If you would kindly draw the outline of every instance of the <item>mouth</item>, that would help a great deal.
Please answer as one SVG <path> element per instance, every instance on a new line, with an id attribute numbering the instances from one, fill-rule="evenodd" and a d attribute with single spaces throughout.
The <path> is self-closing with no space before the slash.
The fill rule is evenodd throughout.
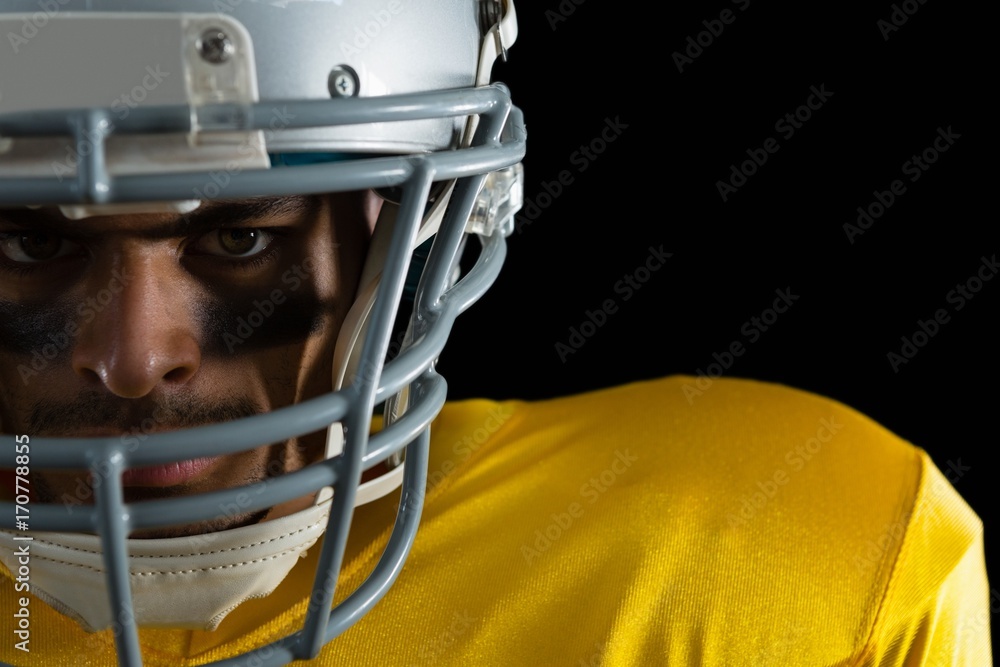
<path id="1" fill-rule="evenodd" d="M 182 485 L 197 478 L 219 461 L 221 457 L 207 457 L 152 466 L 129 469 L 123 472 L 121 484 L 125 487 L 165 487 Z"/>
<path id="2" fill-rule="evenodd" d="M 198 458 L 155 465 L 126 469 L 122 474 L 122 487 L 164 487 L 179 486 L 193 481 L 202 475 L 220 461 L 222 456 Z M 110 433 L 105 429 L 93 429 L 77 429 L 71 434 L 77 437 L 98 437 L 119 436 L 126 437 L 128 434 Z M 163 429 L 157 432 L 175 430 L 173 429 Z M 92 475 L 88 473 L 88 478 L 91 482 Z"/>

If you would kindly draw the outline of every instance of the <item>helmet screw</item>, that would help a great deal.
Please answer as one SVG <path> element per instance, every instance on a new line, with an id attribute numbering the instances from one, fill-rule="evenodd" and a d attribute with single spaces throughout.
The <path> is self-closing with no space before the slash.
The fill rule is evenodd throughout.
<path id="1" fill-rule="evenodd" d="M 203 59 L 213 64 L 221 64 L 226 62 L 232 57 L 235 52 L 235 46 L 227 34 L 218 28 L 209 28 L 202 33 L 197 44 L 198 51 Z"/>
<path id="2" fill-rule="evenodd" d="M 331 69 L 328 78 L 328 87 L 331 97 L 354 97 L 358 95 L 359 89 L 359 84 L 357 75 L 353 69 L 346 65 L 338 65 Z"/>

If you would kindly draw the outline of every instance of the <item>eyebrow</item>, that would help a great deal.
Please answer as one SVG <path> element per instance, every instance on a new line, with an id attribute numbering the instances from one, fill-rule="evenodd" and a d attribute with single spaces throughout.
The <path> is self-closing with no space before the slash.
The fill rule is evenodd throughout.
<path id="1" fill-rule="evenodd" d="M 135 234 L 146 238 L 157 239 L 176 238 L 199 235 L 220 228 L 243 226 L 247 223 L 281 217 L 298 216 L 316 212 L 320 206 L 320 198 L 317 194 L 280 197 L 262 197 L 245 200 L 217 203 L 201 207 L 170 222 L 137 230 Z M 0 217 L 18 226 L 60 235 L 68 235 L 84 238 L 94 238 L 109 232 L 105 229 L 96 230 L 87 227 L 87 220 L 68 220 L 55 209 L 28 209 L 6 210 L 0 209 Z"/>

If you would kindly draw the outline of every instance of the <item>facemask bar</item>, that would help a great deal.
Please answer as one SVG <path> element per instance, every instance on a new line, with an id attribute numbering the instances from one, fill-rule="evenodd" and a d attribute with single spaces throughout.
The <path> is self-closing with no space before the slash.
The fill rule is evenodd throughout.
<path id="1" fill-rule="evenodd" d="M 386 186 L 404 186 L 400 228 L 395 236 L 373 316 L 374 322 L 362 352 L 361 372 L 342 390 L 245 420 L 153 435 L 142 442 L 127 444 L 125 438 L 31 438 L 31 470 L 89 468 L 94 478 L 95 505 L 90 507 L 31 506 L 31 530 L 93 532 L 100 534 L 116 626 L 115 637 L 121 665 L 141 665 L 137 629 L 132 614 L 126 541 L 130 530 L 210 519 L 250 486 L 176 499 L 124 504 L 120 477 L 125 469 L 191 459 L 207 455 L 225 455 L 320 430 L 342 420 L 348 432 L 344 455 L 266 482 L 244 510 L 257 511 L 332 485 L 334 499 L 304 630 L 250 654 L 220 664 L 283 664 L 292 659 L 308 659 L 367 612 L 395 580 L 414 538 L 424 495 L 429 425 L 445 401 L 445 382 L 433 369 L 455 318 L 487 289 L 498 273 L 506 250 L 502 233 L 483 238 L 484 248 L 474 269 L 449 291 L 440 279 L 457 261 L 457 252 L 485 172 L 515 166 L 524 154 L 523 121 L 501 84 L 485 88 L 369 99 L 285 102 L 294 128 L 480 114 L 480 122 L 471 148 L 425 155 L 247 171 L 234 175 L 224 191 L 227 199 L 354 190 Z M 370 579 L 330 612 L 360 474 L 409 444 L 400 508 L 389 544 Z M 89 204 L 183 200 L 212 177 L 206 172 L 108 178 L 100 140 L 73 180 L 18 178 L 0 180 L 0 207 L 42 203 Z M 433 180 L 460 179 L 453 203 L 432 249 L 420 287 L 413 322 L 413 344 L 383 368 L 393 318 L 405 282 L 408 255 L 420 224 L 425 198 Z M 274 109 L 269 104 L 223 105 L 139 109 L 113 130 L 120 133 L 187 132 L 196 123 L 201 131 L 265 130 Z M 106 111 L 33 113 L 0 116 L 0 137 L 74 134 L 77 142 L 91 141 Z M 368 440 L 371 408 L 410 385 L 410 406 L 399 420 Z M 0 447 L 14 452 L 14 436 L 0 436 Z M 14 502 L 0 503 L 7 517 L 15 517 Z M 513 133 L 509 141 L 500 140 L 506 120 Z"/>
<path id="2" fill-rule="evenodd" d="M 244 104 L 212 104 L 194 108 L 184 105 L 136 108 L 126 119 L 112 123 L 110 109 L 10 113 L 0 116 L 0 138 L 72 136 L 81 159 L 76 178 L 19 177 L 0 179 L 0 206 L 28 206 L 41 204 L 99 204 L 192 200 L 192 193 L 203 193 L 206 184 L 213 183 L 211 172 L 195 172 L 109 176 L 103 147 L 110 133 L 121 134 L 269 131 L 277 113 L 285 119 L 281 130 L 372 123 L 387 123 L 469 115 L 505 119 L 510 105 L 507 90 L 501 83 L 481 88 L 380 97 L 287 102 Z M 434 155 L 434 179 L 444 180 L 507 167 L 519 162 L 524 143 L 495 141 L 464 149 L 417 156 L 372 158 L 362 169 L 357 162 L 282 167 L 295 170 L 296 178 L 276 179 L 274 170 L 256 169 L 233 174 L 223 193 L 226 199 L 336 192 L 401 185 L 412 176 L 417 163 Z M 338 180 L 336 188 L 329 187 L 333 178 Z"/>

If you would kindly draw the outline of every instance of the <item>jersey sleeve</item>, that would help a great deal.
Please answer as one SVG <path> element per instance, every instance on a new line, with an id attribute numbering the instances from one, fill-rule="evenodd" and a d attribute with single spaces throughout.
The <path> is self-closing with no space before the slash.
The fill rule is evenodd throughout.
<path id="1" fill-rule="evenodd" d="M 857 665 L 887 667 L 982 667 L 992 665 L 990 624 L 991 606 L 1000 603 L 1000 597 L 991 593 L 986 574 L 982 523 L 926 453 L 921 450 L 922 478 L 911 516 L 869 641 Z"/>

